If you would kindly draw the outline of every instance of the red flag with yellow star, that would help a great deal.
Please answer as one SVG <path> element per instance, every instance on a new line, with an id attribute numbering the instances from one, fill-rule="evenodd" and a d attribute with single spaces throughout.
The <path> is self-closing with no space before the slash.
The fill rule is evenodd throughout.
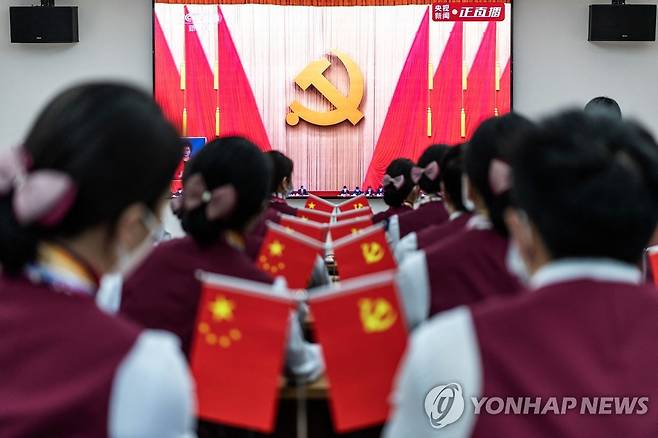
<path id="1" fill-rule="evenodd" d="M 319 223 L 314 221 L 305 220 L 289 215 L 282 215 L 279 222 L 282 227 L 298 232 L 320 242 L 325 242 L 328 234 L 328 225 Z"/>
<path id="2" fill-rule="evenodd" d="M 337 205 L 338 210 L 341 212 L 363 209 L 365 208 L 370 209 L 370 206 L 367 197 L 364 195 L 360 195 L 356 197 L 345 201 Z"/>
<path id="3" fill-rule="evenodd" d="M 398 365 L 406 347 L 407 329 L 394 280 L 394 272 L 390 271 L 345 282 L 323 290 L 313 290 L 310 294 L 310 308 L 314 317 L 317 339 L 322 346 L 327 369 L 327 377 L 330 382 L 330 405 L 335 428 L 340 433 L 384 423 L 389 413 L 389 397 Z M 418 407 L 422 410 L 422 399 Z"/>
<path id="4" fill-rule="evenodd" d="M 358 218 L 332 223 L 329 227 L 332 240 L 336 241 L 343 238 L 357 233 L 373 225 L 371 217 L 356 217 Z"/>
<path id="5" fill-rule="evenodd" d="M 388 245 L 383 225 L 379 224 L 371 227 L 362 231 L 339 240 L 333 243 L 334 253 L 340 279 L 343 280 L 384 271 L 397 269 L 397 266 L 393 254 Z"/>
<path id="6" fill-rule="evenodd" d="M 297 215 L 300 219 L 314 221 L 319 223 L 328 224 L 330 223 L 333 217 L 332 214 L 316 210 L 306 209 L 297 209 Z"/>
<path id="7" fill-rule="evenodd" d="M 282 227 L 271 222 L 267 222 L 268 230 L 261 247 L 257 260 L 257 266 L 263 271 L 274 277 L 281 276 L 285 278 L 290 289 L 303 289 L 307 287 L 318 255 L 322 253 L 324 247 L 323 243 L 319 242 L 293 230 Z"/>
<path id="8" fill-rule="evenodd" d="M 190 357 L 191 370 L 196 382 L 198 416 L 204 420 L 266 432 L 273 432 L 276 416 L 276 407 L 290 312 L 294 306 L 290 296 L 284 292 L 276 293 L 271 286 L 240 279 L 210 274 L 201 274 L 202 288 Z"/>
<path id="9" fill-rule="evenodd" d="M 333 213 L 335 208 L 334 204 L 324 199 L 312 194 L 309 194 L 304 207 L 306 209 L 319 211 L 327 213 Z"/>
<path id="10" fill-rule="evenodd" d="M 340 221 L 351 220 L 360 217 L 372 217 L 373 213 L 370 207 L 358 209 L 339 213 L 335 215 L 335 220 Z"/>

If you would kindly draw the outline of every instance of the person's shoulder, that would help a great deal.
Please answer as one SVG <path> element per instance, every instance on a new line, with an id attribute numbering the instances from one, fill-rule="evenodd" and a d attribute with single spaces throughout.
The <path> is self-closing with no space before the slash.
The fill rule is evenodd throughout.
<path id="1" fill-rule="evenodd" d="M 464 266 L 464 257 L 478 249 L 474 243 L 474 237 L 472 229 L 443 238 L 435 244 L 431 245 L 424 249 L 428 260 L 440 262 L 442 266 Z"/>

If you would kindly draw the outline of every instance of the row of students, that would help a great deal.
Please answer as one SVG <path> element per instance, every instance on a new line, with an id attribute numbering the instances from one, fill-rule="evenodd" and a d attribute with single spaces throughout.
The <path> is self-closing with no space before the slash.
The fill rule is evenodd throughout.
<path id="1" fill-rule="evenodd" d="M 479 288 L 479 294 L 498 296 L 475 304 L 469 295 L 460 306 L 435 317 L 415 330 L 399 374 L 393 398 L 393 412 L 384 437 L 483 436 L 583 437 L 654 436 L 658 431 L 658 411 L 638 407 L 627 415 L 601 410 L 599 415 L 583 411 L 583 400 L 602 396 L 622 398 L 647 397 L 648 402 L 658 396 L 658 383 L 655 378 L 658 356 L 654 334 L 658 329 L 658 293 L 654 287 L 645 284 L 638 266 L 658 222 L 658 145 L 642 128 L 612 117 L 569 112 L 549 118 L 535 127 L 513 115 L 484 123 L 467 147 L 464 160 L 470 197 L 476 206 L 478 226 L 441 245 L 442 258 L 423 257 L 429 275 L 440 268 L 442 295 L 452 295 L 456 282 Z M 500 272 L 480 283 L 488 269 L 502 271 L 503 243 L 509 232 L 530 276 L 527 293 L 515 293 L 515 285 L 502 280 Z M 494 159 L 504 159 L 512 168 L 511 204 L 493 188 L 507 187 L 488 172 Z M 439 385 L 450 385 L 451 394 L 464 402 L 464 410 L 444 419 L 451 405 L 427 396 Z M 492 397 L 524 403 L 519 414 L 483 407 L 477 416 L 473 405 Z M 573 409 L 545 408 L 552 398 L 563 408 L 565 399 L 576 401 Z M 507 146 L 513 146 L 511 153 L 502 153 Z M 460 262 L 454 264 L 447 251 Z"/>

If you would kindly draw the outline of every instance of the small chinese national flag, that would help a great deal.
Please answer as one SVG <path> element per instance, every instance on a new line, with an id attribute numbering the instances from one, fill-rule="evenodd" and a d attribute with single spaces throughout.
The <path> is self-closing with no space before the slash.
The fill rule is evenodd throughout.
<path id="1" fill-rule="evenodd" d="M 357 210 L 365 208 L 370 208 L 370 206 L 366 196 L 364 195 L 360 195 L 356 197 L 343 202 L 337 205 L 340 212 L 344 212 L 353 210 Z"/>
<path id="2" fill-rule="evenodd" d="M 372 226 L 372 218 L 368 217 L 360 217 L 355 219 L 331 223 L 330 228 L 329 227 L 333 242 L 359 232 L 362 230 Z"/>
<path id="3" fill-rule="evenodd" d="M 373 213 L 370 207 L 366 207 L 368 208 L 363 208 L 339 213 L 335 215 L 336 221 L 340 221 L 351 220 L 360 217 L 372 217 Z"/>
<path id="4" fill-rule="evenodd" d="M 314 316 L 317 336 L 323 350 L 327 368 L 327 376 L 330 383 L 330 404 L 335 428 L 340 433 L 384 423 L 389 415 L 389 398 L 397 368 L 406 346 L 407 330 L 403 312 L 399 302 L 392 271 L 341 283 L 324 292 L 312 291 L 310 302 L 311 311 Z M 422 410 L 422 399 L 417 406 Z"/>
<path id="5" fill-rule="evenodd" d="M 325 242 L 328 231 L 328 226 L 325 224 L 318 223 L 314 221 L 305 220 L 289 215 L 282 215 L 280 219 L 279 224 L 283 227 L 305 235 L 320 242 Z"/>
<path id="6" fill-rule="evenodd" d="M 316 210 L 306 209 L 297 209 L 297 217 L 305 220 L 309 220 L 320 223 L 327 224 L 331 222 L 332 218 L 332 214 Z"/>
<path id="7" fill-rule="evenodd" d="M 307 288 L 317 256 L 321 254 L 323 247 L 322 243 L 294 231 L 269 222 L 267 232 L 262 244 L 257 260 L 257 266 L 263 271 L 274 277 L 281 276 L 285 278 L 290 289 L 302 289 Z"/>
<path id="8" fill-rule="evenodd" d="M 306 209 L 319 211 L 327 213 L 333 213 L 335 208 L 334 204 L 319 197 L 309 193 L 309 196 L 304 207 Z"/>
<path id="9" fill-rule="evenodd" d="M 273 432 L 276 416 L 276 407 L 290 312 L 293 307 L 292 302 L 285 294 L 275 294 L 271 286 L 229 277 L 202 274 L 202 288 L 190 358 L 191 369 L 196 382 L 198 416 L 203 419 L 219 423 L 266 432 Z"/>
<path id="10" fill-rule="evenodd" d="M 387 242 L 383 225 L 375 225 L 356 234 L 339 240 L 333 243 L 334 251 L 334 256 L 337 264 L 339 275 L 342 280 L 389 270 L 396 269 L 396 262 Z"/>

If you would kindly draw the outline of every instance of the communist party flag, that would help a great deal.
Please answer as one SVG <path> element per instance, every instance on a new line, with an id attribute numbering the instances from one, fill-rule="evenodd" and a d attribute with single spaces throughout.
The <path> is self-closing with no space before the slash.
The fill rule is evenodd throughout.
<path id="1" fill-rule="evenodd" d="M 319 242 L 304 235 L 268 221 L 268 230 L 263 241 L 257 260 L 257 266 L 263 271 L 275 277 L 280 276 L 284 277 L 290 289 L 303 289 L 307 287 L 317 257 L 323 251 L 323 243 Z"/>
<path id="2" fill-rule="evenodd" d="M 364 195 L 360 195 L 356 197 L 345 201 L 337 205 L 340 212 L 343 212 L 365 208 L 370 208 L 370 206 L 366 196 Z"/>
<path id="3" fill-rule="evenodd" d="M 372 217 L 373 213 L 370 207 L 364 207 L 366 208 L 356 209 L 338 213 L 334 216 L 337 222 L 338 221 L 351 220 L 360 217 Z"/>
<path id="4" fill-rule="evenodd" d="M 304 208 L 311 210 L 315 210 L 327 213 L 333 213 L 335 208 L 334 204 L 319 197 L 310 193 L 305 204 Z"/>
<path id="5" fill-rule="evenodd" d="M 289 296 L 282 292 L 276 294 L 271 286 L 240 279 L 201 273 L 202 287 L 190 357 L 191 370 L 196 382 L 198 416 L 203 419 L 224 424 L 266 432 L 273 432 L 276 416 L 276 406 L 290 313 L 294 306 Z"/>
<path id="6" fill-rule="evenodd" d="M 387 270 L 396 269 L 396 262 L 387 242 L 383 225 L 380 224 L 334 242 L 333 246 L 334 250 L 334 255 L 341 280 L 343 280 Z"/>
<path id="7" fill-rule="evenodd" d="M 278 224 L 285 228 L 305 235 L 320 242 L 325 242 L 328 232 L 328 225 L 312 221 L 302 219 L 289 215 L 282 215 Z"/>
<path id="8" fill-rule="evenodd" d="M 331 222 L 332 218 L 332 214 L 316 210 L 308 209 L 297 209 L 297 217 L 305 220 L 309 220 L 321 223 L 327 224 Z"/>
<path id="9" fill-rule="evenodd" d="M 354 219 L 342 221 L 332 223 L 329 227 L 332 240 L 335 241 L 359 232 L 373 225 L 371 217 L 358 217 Z"/>
<path id="10" fill-rule="evenodd" d="M 314 316 L 317 339 L 322 346 L 327 368 L 326 372 L 330 385 L 330 404 L 335 428 L 340 433 L 384 423 L 389 413 L 389 397 L 399 362 L 405 350 L 408 332 L 395 284 L 393 271 L 389 271 L 345 282 L 327 289 L 310 292 L 310 308 Z M 418 407 L 422 410 L 422 399 Z"/>

